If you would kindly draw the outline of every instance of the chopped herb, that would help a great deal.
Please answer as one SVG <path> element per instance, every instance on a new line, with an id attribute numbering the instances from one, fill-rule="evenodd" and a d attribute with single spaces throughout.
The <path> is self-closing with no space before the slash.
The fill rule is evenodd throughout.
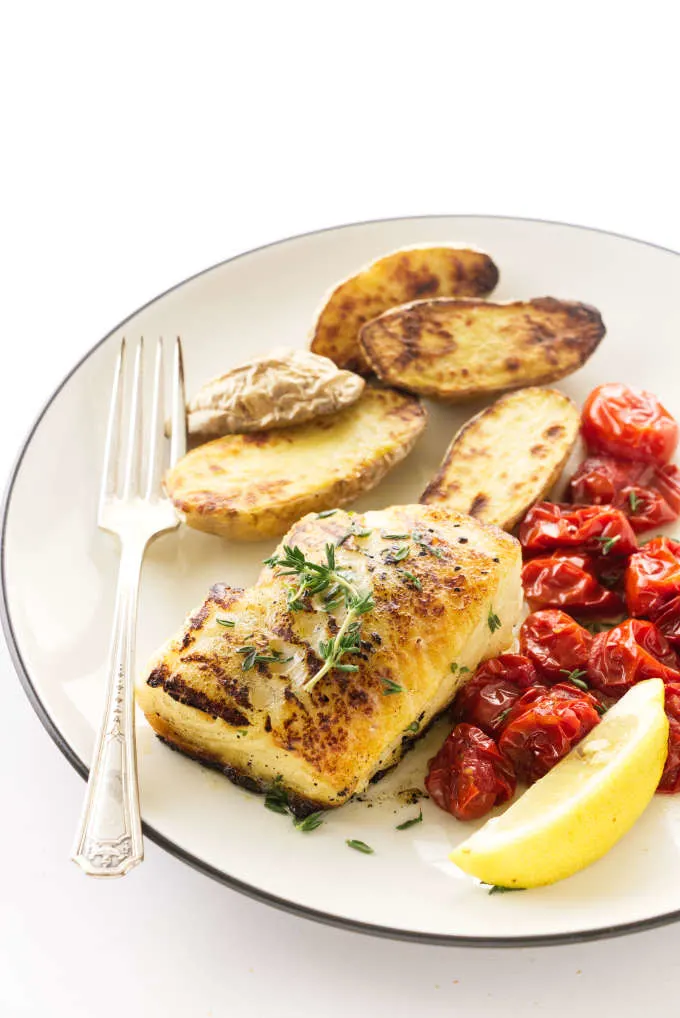
<path id="1" fill-rule="evenodd" d="M 270 654 L 261 654 L 255 646 L 248 645 L 237 648 L 237 653 L 244 655 L 242 666 L 242 671 L 247 671 L 253 668 L 256 664 L 263 663 L 286 663 L 293 660 L 293 656 L 284 657 L 280 651 L 276 651 L 270 650 Z"/>
<path id="2" fill-rule="evenodd" d="M 405 533 L 382 533 L 381 536 L 386 540 L 407 540 L 410 535 Z"/>
<path id="3" fill-rule="evenodd" d="M 302 832 L 309 832 L 314 830 L 324 823 L 322 811 L 318 811 L 309 815 L 303 819 L 294 821 L 294 825 L 296 829 Z"/>
<path id="4" fill-rule="evenodd" d="M 434 547 L 430 542 L 426 540 L 424 536 L 415 530 L 411 536 L 413 541 L 418 545 L 437 558 L 442 558 L 443 552 L 441 548 Z"/>
<path id="5" fill-rule="evenodd" d="M 242 729 L 237 731 L 236 735 L 237 739 L 248 735 L 248 730 L 246 729 Z"/>
<path id="6" fill-rule="evenodd" d="M 459 666 L 456 662 L 452 662 L 450 665 L 450 670 L 453 674 L 457 671 Z"/>
<path id="7" fill-rule="evenodd" d="M 492 634 L 501 627 L 502 623 L 498 615 L 494 613 L 493 608 L 490 608 L 488 616 L 488 625 L 490 630 Z"/>
<path id="8" fill-rule="evenodd" d="M 495 725 L 499 725 L 504 723 L 510 713 L 512 708 L 508 707 L 499 713 L 494 722 Z"/>
<path id="9" fill-rule="evenodd" d="M 227 627 L 235 627 L 235 621 L 231 620 L 221 617 L 216 617 L 216 622 L 220 625 Z"/>
<path id="10" fill-rule="evenodd" d="M 565 675 L 564 681 L 572 684 L 578 688 L 589 692 L 589 685 L 581 678 L 588 673 L 585 670 L 577 668 L 571 671 L 568 669 L 560 669 L 561 673 Z"/>
<path id="11" fill-rule="evenodd" d="M 374 854 L 374 849 L 372 848 L 364 842 L 356 839 L 347 839 L 345 845 L 365 854 Z"/>
<path id="12" fill-rule="evenodd" d="M 598 702 L 595 706 L 595 709 L 598 714 L 603 715 L 607 712 L 607 707 L 603 704 Z"/>
<path id="13" fill-rule="evenodd" d="M 392 564 L 402 561 L 408 557 L 410 553 L 410 549 L 408 545 L 403 545 L 395 549 L 388 549 L 383 552 L 385 559 L 385 563 Z"/>
<path id="14" fill-rule="evenodd" d="M 420 580 L 412 573 L 404 569 L 399 569 L 398 571 L 406 580 L 409 583 L 417 590 L 422 590 L 422 585 Z"/>
<path id="15" fill-rule="evenodd" d="M 351 537 L 364 538 L 370 536 L 372 532 L 372 529 L 357 530 L 354 525 L 336 542 L 336 547 L 340 547 Z"/>
<path id="16" fill-rule="evenodd" d="M 461 675 L 465 673 L 469 673 L 470 669 L 464 666 L 459 668 L 459 674 Z"/>
<path id="17" fill-rule="evenodd" d="M 602 535 L 595 538 L 601 545 L 602 555 L 607 555 L 618 541 L 619 541 L 622 535 L 617 535 L 609 537 Z"/>
<path id="18" fill-rule="evenodd" d="M 421 724 L 417 720 L 408 725 L 406 731 L 414 732 L 414 733 L 418 732 Z"/>
<path id="19" fill-rule="evenodd" d="M 334 668 L 344 671 L 357 671 L 359 666 L 340 661 L 344 655 L 360 651 L 360 618 L 374 609 L 375 605 L 371 593 L 361 594 L 355 586 L 344 574 L 345 570 L 336 564 L 336 546 L 330 543 L 325 546 L 326 563 L 320 564 L 308 560 L 299 547 L 284 546 L 284 555 L 270 560 L 270 564 L 279 567 L 281 576 L 297 576 L 300 581 L 296 588 L 292 588 L 288 595 L 288 608 L 293 611 L 303 610 L 305 597 L 316 595 L 324 595 L 326 609 L 345 598 L 346 615 L 335 636 L 328 640 L 320 640 L 319 653 L 324 663 L 302 688 L 309 692 L 322 677 Z M 365 536 L 368 532 L 363 531 L 356 536 Z"/>
<path id="20" fill-rule="evenodd" d="M 411 818 L 396 826 L 396 830 L 404 830 L 422 822 L 423 818 L 422 810 L 420 810 L 419 815 L 415 817 Z"/>
<path id="21" fill-rule="evenodd" d="M 328 518 L 334 515 L 337 511 L 337 509 L 331 509 L 318 513 L 316 519 L 323 519 Z"/>
<path id="22" fill-rule="evenodd" d="M 282 776 L 278 775 L 265 797 L 264 804 L 267 809 L 280 814 L 287 814 L 289 810 L 287 792 L 282 786 Z"/>
<path id="23" fill-rule="evenodd" d="M 579 620 L 581 625 L 591 633 L 595 635 L 602 632 L 608 631 L 621 623 L 624 619 L 624 617 L 620 617 L 613 620 L 595 620 L 589 619 Z"/>
<path id="24" fill-rule="evenodd" d="M 482 884 L 482 886 L 489 886 L 488 894 L 496 894 L 514 892 L 525 890 L 524 888 L 516 887 L 510 887 L 499 885 L 490 885 Z"/>
<path id="25" fill-rule="evenodd" d="M 631 490 L 628 495 L 628 501 L 632 512 L 635 513 L 640 505 L 642 504 L 642 498 L 641 500 L 634 490 Z"/>
<path id="26" fill-rule="evenodd" d="M 381 677 L 381 681 L 384 686 L 383 691 L 383 695 L 391 695 L 400 693 L 404 691 L 404 687 L 403 687 L 387 677 Z"/>

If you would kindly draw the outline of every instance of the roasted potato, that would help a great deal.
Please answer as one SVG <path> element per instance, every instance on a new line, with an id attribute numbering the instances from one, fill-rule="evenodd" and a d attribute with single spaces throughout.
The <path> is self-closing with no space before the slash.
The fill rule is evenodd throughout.
<path id="1" fill-rule="evenodd" d="M 421 496 L 421 503 L 440 504 L 475 517 L 482 522 L 511 529 L 533 503 L 542 499 L 557 481 L 579 433 L 580 416 L 578 408 L 568 397 L 554 389 L 526 388 L 503 397 L 467 422 L 453 439 L 438 473 Z"/>
<path id="2" fill-rule="evenodd" d="M 257 540 L 284 534 L 291 525 L 307 513 L 342 506 L 373 486 L 409 452 L 426 424 L 426 413 L 417 398 L 391 390 L 368 386 L 357 402 L 334 415 L 282 429 L 225 436 L 193 449 L 168 472 L 165 480 L 167 491 L 189 526 L 237 540 Z"/>
<path id="3" fill-rule="evenodd" d="M 498 269 L 489 256 L 474 250 L 445 246 L 400 249 L 373 263 L 335 288 L 320 313 L 313 332 L 311 347 L 314 352 L 328 357 L 340 367 L 366 374 L 371 370 L 359 345 L 359 330 L 363 324 L 391 308 L 417 298 L 443 296 L 480 297 L 492 291 L 498 282 Z"/>
<path id="4" fill-rule="evenodd" d="M 606 331 L 598 310 L 587 305 L 546 297 L 531 300 L 502 303 L 444 298 L 413 302 L 385 313 L 363 327 L 360 334 L 362 347 L 376 374 L 389 384 L 416 393 L 454 402 L 470 397 L 555 381 L 577 370 L 592 355 Z"/>

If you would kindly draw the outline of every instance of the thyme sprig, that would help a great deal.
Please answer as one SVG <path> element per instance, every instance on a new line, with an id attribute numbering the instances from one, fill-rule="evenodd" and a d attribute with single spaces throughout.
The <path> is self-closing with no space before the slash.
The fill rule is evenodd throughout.
<path id="1" fill-rule="evenodd" d="M 346 655 L 360 652 L 361 617 L 374 610 L 375 605 L 371 592 L 362 594 L 336 562 L 336 546 L 330 543 L 325 546 L 325 563 L 321 564 L 310 561 L 299 547 L 284 546 L 283 556 L 275 556 L 265 561 L 270 567 L 278 569 L 281 576 L 296 576 L 299 580 L 298 586 L 291 589 L 288 595 L 288 606 L 291 611 L 304 611 L 306 598 L 317 595 L 323 596 L 325 610 L 329 610 L 344 601 L 346 613 L 336 635 L 319 643 L 319 652 L 324 664 L 302 687 L 309 692 L 323 676 L 334 669 L 347 672 L 358 670 L 358 666 L 342 660 Z"/>
<path id="2" fill-rule="evenodd" d="M 285 657 L 280 651 L 270 650 L 269 654 L 260 653 L 256 647 L 252 645 L 245 645 L 236 649 L 238 653 L 244 655 L 242 665 L 242 670 L 247 671 L 255 667 L 256 664 L 263 663 L 287 663 L 293 660 L 293 656 Z"/>
<path id="3" fill-rule="evenodd" d="M 618 541 L 621 539 L 621 535 L 616 535 L 609 537 L 601 535 L 595 538 L 601 545 L 601 552 L 603 556 L 607 555 Z"/>

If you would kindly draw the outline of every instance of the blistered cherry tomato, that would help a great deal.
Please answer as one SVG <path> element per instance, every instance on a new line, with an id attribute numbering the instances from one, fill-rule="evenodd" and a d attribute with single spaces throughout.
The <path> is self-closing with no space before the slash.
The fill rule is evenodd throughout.
<path id="1" fill-rule="evenodd" d="M 604 456 L 590 456 L 581 465 L 572 478 L 569 485 L 569 496 L 572 502 L 596 505 L 611 505 L 621 510 L 627 517 L 635 533 L 662 526 L 677 519 L 680 512 L 680 472 L 675 465 L 657 466 L 653 464 L 635 462 Z"/>
<path id="2" fill-rule="evenodd" d="M 527 691 L 511 710 L 506 726 L 499 740 L 499 748 L 503 756 L 512 761 L 517 778 L 530 784 L 542 777 L 580 741 L 599 721 L 598 701 L 590 694 L 566 683 L 557 685 L 548 690 L 532 689 Z"/>
<path id="3" fill-rule="evenodd" d="M 564 680 L 567 675 L 576 671 L 585 673 L 593 637 L 589 632 L 564 612 L 557 610 L 542 610 L 529 615 L 524 621 L 519 632 L 520 652 L 532 661 L 540 677 L 550 682 L 559 682 Z"/>
<path id="4" fill-rule="evenodd" d="M 680 595 L 665 603 L 660 609 L 652 613 L 652 620 L 669 643 L 676 651 L 680 651 Z"/>
<path id="5" fill-rule="evenodd" d="M 587 551 L 612 558 L 629 556 L 637 549 L 637 542 L 630 524 L 622 512 L 609 506 L 579 506 L 541 502 L 534 505 L 527 513 L 519 529 L 519 538 L 525 552 L 532 555 L 559 549 L 577 549 Z"/>
<path id="6" fill-rule="evenodd" d="M 535 668 L 527 657 L 513 654 L 504 654 L 483 663 L 456 696 L 453 711 L 454 720 L 475 725 L 487 734 L 496 737 L 501 730 L 509 709 L 522 694 L 523 690 L 535 684 L 537 680 Z"/>
<path id="7" fill-rule="evenodd" d="M 665 682 L 680 682 L 680 661 L 664 637 L 653 623 L 638 619 L 629 619 L 609 630 L 594 637 L 588 664 L 588 681 L 594 687 L 611 696 L 620 697 L 634 684 L 648 678 L 659 677 Z"/>
<path id="8" fill-rule="evenodd" d="M 665 708 L 669 723 L 668 753 L 657 791 L 669 794 L 680 792 L 680 685 L 673 683 L 665 685 Z"/>
<path id="9" fill-rule="evenodd" d="M 625 590 L 628 610 L 632 615 L 640 617 L 656 617 L 667 603 L 680 595 L 680 543 L 664 536 L 652 540 L 629 559 L 625 579 Z"/>
<path id="10" fill-rule="evenodd" d="M 620 383 L 609 383 L 596 387 L 585 402 L 582 415 L 582 433 L 589 450 L 613 455 L 624 459 L 664 464 L 670 460 L 678 443 L 678 425 L 670 413 L 665 409 L 656 396 L 643 390 L 633 388 Z"/>
<path id="11" fill-rule="evenodd" d="M 557 551 L 550 555 L 538 556 L 525 563 L 522 573 L 522 581 L 526 599 L 531 609 L 552 608 L 565 609 L 579 614 L 598 615 L 602 617 L 611 617 L 621 613 L 624 607 L 623 599 L 620 594 L 602 584 L 596 574 L 596 563 L 592 556 L 575 552 Z M 621 574 L 613 572 L 610 576 L 613 585 L 618 584 Z"/>
<path id="12" fill-rule="evenodd" d="M 477 727 L 467 724 L 459 724 L 452 731 L 435 757 L 430 760 L 425 785 L 430 796 L 437 805 L 461 820 L 478 819 L 496 805 L 506 801 L 515 793 L 516 781 L 512 765 L 502 757 L 495 742 Z"/>

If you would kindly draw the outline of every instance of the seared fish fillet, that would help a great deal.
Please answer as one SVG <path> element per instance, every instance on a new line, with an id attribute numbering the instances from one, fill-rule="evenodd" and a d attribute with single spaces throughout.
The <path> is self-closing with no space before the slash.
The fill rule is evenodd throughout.
<path id="1" fill-rule="evenodd" d="M 339 805 L 366 788 L 371 779 L 392 765 L 448 704 L 481 660 L 500 653 L 510 645 L 521 604 L 519 542 L 500 530 L 440 506 L 408 505 L 357 515 L 339 510 L 325 518 L 310 514 L 295 524 L 279 547 L 299 547 L 307 559 L 323 565 L 328 544 L 335 545 L 336 564 L 361 594 L 371 592 L 375 607 L 361 617 L 360 650 L 345 655 L 339 663 L 355 665 L 358 671 L 330 670 L 308 691 L 302 687 L 323 667 L 321 643 L 336 635 L 347 613 L 344 602 L 326 611 L 318 594 L 291 612 L 287 599 L 300 583 L 295 575 L 281 576 L 281 567 L 265 567 L 254 587 L 244 590 L 215 584 L 205 602 L 188 618 L 181 632 L 158 651 L 138 692 L 138 700 L 152 728 L 169 744 L 193 757 L 222 769 L 231 779 L 255 790 L 266 790 L 275 781 L 287 791 L 292 808 L 298 815 Z"/>

